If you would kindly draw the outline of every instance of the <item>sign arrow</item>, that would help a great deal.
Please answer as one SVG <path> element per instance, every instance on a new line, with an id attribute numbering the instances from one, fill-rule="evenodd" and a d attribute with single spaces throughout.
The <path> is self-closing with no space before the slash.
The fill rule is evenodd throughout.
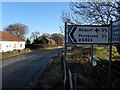
<path id="1" fill-rule="evenodd" d="M 74 36 L 75 35 L 73 35 L 75 31 L 77 28 L 78 27 L 72 27 L 72 28 L 69 35 L 70 35 L 70 37 L 73 43 L 76 42 L 77 42 L 77 41 Z"/>

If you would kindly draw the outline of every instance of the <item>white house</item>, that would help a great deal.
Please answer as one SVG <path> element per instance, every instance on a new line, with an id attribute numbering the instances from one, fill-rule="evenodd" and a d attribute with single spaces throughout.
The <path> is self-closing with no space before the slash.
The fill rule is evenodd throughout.
<path id="1" fill-rule="evenodd" d="M 0 52 L 4 52 L 16 50 L 21 50 L 25 48 L 25 40 L 22 39 L 8 32 L 0 31 Z"/>

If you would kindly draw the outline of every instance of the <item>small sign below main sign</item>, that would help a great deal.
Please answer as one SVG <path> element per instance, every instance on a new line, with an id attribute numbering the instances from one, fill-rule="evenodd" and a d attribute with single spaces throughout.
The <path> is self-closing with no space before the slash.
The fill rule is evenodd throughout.
<path id="1" fill-rule="evenodd" d="M 109 27 L 107 26 L 80 26 L 82 25 L 76 26 L 70 26 L 69 24 L 68 29 L 69 32 L 68 35 L 69 42 L 68 43 L 78 44 L 82 44 L 83 43 L 88 44 L 86 43 L 90 44 L 97 43 L 95 44 L 100 43 L 101 43 L 105 44 L 103 43 L 107 44 L 108 42 L 108 33 L 109 29 L 108 31 Z"/>

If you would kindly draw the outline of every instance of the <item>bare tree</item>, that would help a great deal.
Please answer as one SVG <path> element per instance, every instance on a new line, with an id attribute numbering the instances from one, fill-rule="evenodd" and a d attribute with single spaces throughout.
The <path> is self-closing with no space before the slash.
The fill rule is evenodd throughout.
<path id="1" fill-rule="evenodd" d="M 51 36 L 51 38 L 55 41 L 58 46 L 63 44 L 64 37 L 63 34 L 57 33 L 53 33 Z"/>
<path id="2" fill-rule="evenodd" d="M 70 14 L 69 12 L 67 13 L 62 14 L 63 17 L 62 18 L 63 22 L 65 18 L 67 18 L 72 19 L 70 20 L 74 22 L 72 23 L 81 24 L 109 24 L 110 20 L 114 20 L 113 21 L 119 18 L 120 18 L 119 12 L 120 10 L 118 6 L 119 6 L 120 2 L 71 2 L 70 6 L 71 10 Z"/>
<path id="3" fill-rule="evenodd" d="M 35 31 L 37 32 L 32 32 L 31 35 L 30 39 L 35 40 L 40 36 L 40 32 L 39 32 Z"/>
<path id="4" fill-rule="evenodd" d="M 11 24 L 6 27 L 5 27 L 4 31 L 10 32 L 11 33 L 17 36 L 17 37 L 21 37 L 19 38 L 25 39 L 25 36 L 28 32 L 28 27 L 26 25 L 19 23 L 15 23 L 17 24 Z"/>

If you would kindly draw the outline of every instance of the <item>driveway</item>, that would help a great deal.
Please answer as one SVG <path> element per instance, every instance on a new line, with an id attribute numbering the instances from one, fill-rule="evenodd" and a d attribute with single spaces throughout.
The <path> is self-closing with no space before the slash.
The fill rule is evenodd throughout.
<path id="1" fill-rule="evenodd" d="M 25 88 L 29 86 L 30 82 L 31 82 L 36 78 L 37 78 L 42 70 L 46 67 L 48 63 L 51 59 L 52 57 L 57 55 L 62 49 L 55 49 L 53 50 L 46 50 L 48 51 L 40 50 L 34 50 L 30 53 L 29 54 L 21 55 L 11 58 L 3 60 L 2 63 L 2 86 L 3 90 L 5 88 Z"/>

